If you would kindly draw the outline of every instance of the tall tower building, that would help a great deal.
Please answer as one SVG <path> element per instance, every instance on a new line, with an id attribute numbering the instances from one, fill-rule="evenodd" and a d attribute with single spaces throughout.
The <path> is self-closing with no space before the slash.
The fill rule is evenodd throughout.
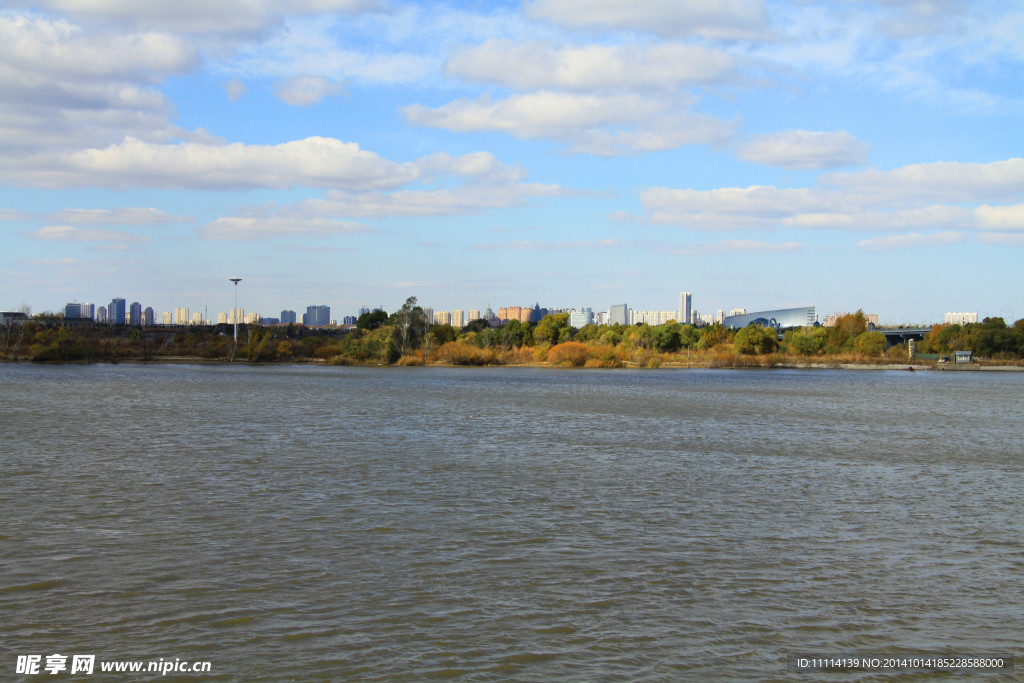
<path id="1" fill-rule="evenodd" d="M 452 313 L 451 325 L 456 328 L 460 329 L 465 326 L 465 318 L 463 310 L 453 310 Z"/>
<path id="2" fill-rule="evenodd" d="M 124 325 L 126 321 L 126 301 L 122 298 L 114 298 L 111 302 L 107 309 L 107 319 L 110 324 L 115 325 Z"/>
<path id="3" fill-rule="evenodd" d="M 143 322 L 143 309 L 140 302 L 133 302 L 130 307 L 129 322 L 130 325 L 135 327 L 142 326 Z"/>
<path id="4" fill-rule="evenodd" d="M 609 317 L 608 324 L 613 325 L 618 324 L 623 325 L 627 325 L 629 320 L 629 312 L 628 305 L 624 303 L 625 304 L 613 305 L 611 306 L 608 313 Z"/>
<path id="5" fill-rule="evenodd" d="M 679 305 L 678 309 L 679 319 L 676 321 L 683 324 L 692 324 L 692 294 L 689 292 L 679 292 Z"/>
<path id="6" fill-rule="evenodd" d="M 307 307 L 307 313 L 303 315 L 303 324 L 309 326 L 322 326 L 330 324 L 330 307 L 326 305 L 313 305 Z"/>

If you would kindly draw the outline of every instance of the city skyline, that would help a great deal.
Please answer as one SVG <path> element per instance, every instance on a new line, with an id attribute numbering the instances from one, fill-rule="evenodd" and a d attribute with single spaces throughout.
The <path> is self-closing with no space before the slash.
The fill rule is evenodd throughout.
<path id="1" fill-rule="evenodd" d="M 821 6 L 796 0 L 741 0 L 729 3 L 544 0 L 426 3 L 403 0 L 325 0 L 313 4 L 262 0 L 178 11 L 169 3 L 16 1 L 0 10 L 0 227 L 6 257 L 0 267 L 0 310 L 59 311 L 73 300 L 100 306 L 118 296 L 173 315 L 175 309 L 231 311 L 236 276 L 240 309 L 273 312 L 325 304 L 346 314 L 366 304 L 396 311 L 410 295 L 440 311 L 519 305 L 590 307 L 596 312 L 621 301 L 645 310 L 678 310 L 677 291 L 694 292 L 694 311 L 767 310 L 814 305 L 820 313 L 864 309 L 893 324 L 940 321 L 948 311 L 971 311 L 1012 321 L 1024 316 L 1019 290 L 1024 252 L 1024 145 L 1018 128 L 1024 106 L 1024 8 L 996 1 L 870 0 Z"/>
<path id="2" fill-rule="evenodd" d="M 795 316 L 800 319 L 829 326 L 836 317 L 861 310 L 872 324 L 887 327 L 907 326 L 907 321 L 880 320 L 879 315 L 865 309 L 822 311 L 813 305 L 792 307 L 785 310 L 773 309 L 754 310 L 742 307 L 726 309 L 700 310 L 692 306 L 693 292 L 679 291 L 677 310 L 633 307 L 627 303 L 611 304 L 605 309 L 588 306 L 541 307 L 538 301 L 534 306 L 509 306 L 443 310 L 417 301 L 433 324 L 451 324 L 459 328 L 488 314 L 502 321 L 536 322 L 549 312 L 572 313 L 571 320 L 583 321 L 576 328 L 592 322 L 599 324 L 647 324 L 658 325 L 673 321 L 697 325 L 708 324 L 739 316 L 753 319 L 765 313 L 769 318 L 777 313 Z M 306 313 L 299 315 L 293 310 L 283 308 L 279 313 L 247 310 L 243 306 L 223 312 L 194 311 L 186 307 L 176 307 L 171 311 L 158 312 L 151 307 L 145 308 L 146 324 L 177 325 L 202 324 L 233 324 L 236 318 L 242 323 L 299 323 L 313 327 L 329 325 L 353 325 L 361 314 L 381 310 L 389 314 L 394 313 L 380 306 L 360 306 L 356 312 L 332 312 L 331 305 L 319 304 L 306 306 Z M 67 302 L 60 312 L 66 317 L 88 317 L 104 323 L 115 317 L 120 317 L 132 324 L 125 298 L 114 298 L 108 306 L 85 302 Z M 922 325 L 976 323 L 987 317 L 1003 317 L 971 312 L 947 312 L 941 320 L 917 320 Z M 142 309 L 140 302 L 132 302 L 131 309 Z M 1010 325 L 1017 320 L 1012 318 L 1005 321 Z M 117 304 L 120 311 L 111 314 Z"/>

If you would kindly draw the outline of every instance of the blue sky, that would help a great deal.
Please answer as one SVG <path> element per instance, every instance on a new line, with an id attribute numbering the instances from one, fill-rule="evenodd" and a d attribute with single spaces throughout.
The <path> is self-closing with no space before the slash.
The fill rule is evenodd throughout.
<path id="1" fill-rule="evenodd" d="M 338 319 L 366 305 L 395 310 L 411 294 L 436 310 L 528 305 L 672 310 L 680 290 L 691 291 L 697 311 L 815 305 L 820 315 L 861 308 L 892 324 L 940 321 L 947 310 L 1024 318 L 1024 71 L 1024 9 L 1016 3 L 956 0 L 852 0 L 818 3 L 747 0 L 531 0 L 524 2 L 415 3 L 396 0 L 9 0 L 0 6 L 0 225 L 3 237 L 0 309 L 60 310 L 70 300 L 104 305 L 117 296 L 163 310 L 227 311 L 234 293 L 228 277 L 241 277 L 238 306 L 267 316 L 326 303 Z"/>

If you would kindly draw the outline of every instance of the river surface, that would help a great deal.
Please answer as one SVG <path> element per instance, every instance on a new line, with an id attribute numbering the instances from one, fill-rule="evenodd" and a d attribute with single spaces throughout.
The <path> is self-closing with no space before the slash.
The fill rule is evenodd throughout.
<path id="1" fill-rule="evenodd" d="M 798 674 L 787 664 L 795 653 L 821 657 L 850 653 L 1015 653 L 1024 636 L 1024 373 L 773 370 L 586 371 L 518 368 L 374 368 L 218 365 L 0 365 L 0 680 L 348 681 L 496 681 L 877 680 L 885 674 Z M 17 655 L 96 655 L 95 675 L 15 676 Z M 210 661 L 211 673 L 150 676 L 100 673 L 100 660 Z"/>

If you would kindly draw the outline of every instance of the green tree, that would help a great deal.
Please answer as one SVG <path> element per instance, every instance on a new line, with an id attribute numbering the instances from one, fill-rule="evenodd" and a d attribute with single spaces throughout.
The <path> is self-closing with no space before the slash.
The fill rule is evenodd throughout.
<path id="1" fill-rule="evenodd" d="M 766 354 L 775 352 L 778 346 L 777 333 L 775 329 L 770 327 L 767 328 L 751 324 L 739 330 L 735 335 L 733 343 L 736 351 L 743 354 Z"/>
<path id="2" fill-rule="evenodd" d="M 867 331 L 867 321 L 862 309 L 855 313 L 847 314 L 837 318 L 835 325 L 828 329 L 827 345 L 837 350 L 851 350 L 853 339 Z"/>
<path id="3" fill-rule="evenodd" d="M 700 339 L 698 343 L 698 348 L 705 349 L 711 349 L 719 344 L 730 343 L 732 336 L 731 330 L 720 323 L 717 322 L 700 328 Z"/>
<path id="4" fill-rule="evenodd" d="M 438 347 L 448 342 L 455 341 L 458 335 L 457 331 L 450 325 L 433 325 L 430 330 L 430 336 L 432 345 Z"/>
<path id="5" fill-rule="evenodd" d="M 571 338 L 572 330 L 567 326 L 569 315 L 568 313 L 560 313 L 558 314 L 549 314 L 543 317 L 534 330 L 533 335 L 536 342 L 541 343 L 548 343 L 552 345 L 556 345 L 561 341 L 567 341 Z"/>
<path id="6" fill-rule="evenodd" d="M 421 338 L 420 336 L 430 323 L 426 322 L 426 315 L 422 308 L 417 305 L 417 300 L 416 296 L 410 296 L 400 309 L 390 317 L 389 322 L 394 327 L 395 344 L 400 356 L 404 356 L 412 349 L 417 347 Z"/>
<path id="7" fill-rule="evenodd" d="M 658 326 L 654 331 L 653 340 L 655 350 L 662 353 L 673 353 L 679 350 L 681 343 L 679 328 L 680 326 L 676 324 Z"/>
<path id="8" fill-rule="evenodd" d="M 357 320 L 357 328 L 361 330 L 375 330 L 385 323 L 388 319 L 388 315 L 382 310 L 375 311 L 361 314 Z M 289 336 L 291 336 L 291 326 L 289 326 Z"/>
<path id="9" fill-rule="evenodd" d="M 628 333 L 628 339 L 633 349 L 651 350 L 654 345 L 654 335 L 653 330 L 648 324 L 645 323 L 631 327 Z"/>
<path id="10" fill-rule="evenodd" d="M 878 331 L 868 331 L 859 335 L 853 340 L 852 345 L 855 352 L 870 356 L 876 356 L 880 355 L 885 351 L 886 345 L 885 335 Z"/>

